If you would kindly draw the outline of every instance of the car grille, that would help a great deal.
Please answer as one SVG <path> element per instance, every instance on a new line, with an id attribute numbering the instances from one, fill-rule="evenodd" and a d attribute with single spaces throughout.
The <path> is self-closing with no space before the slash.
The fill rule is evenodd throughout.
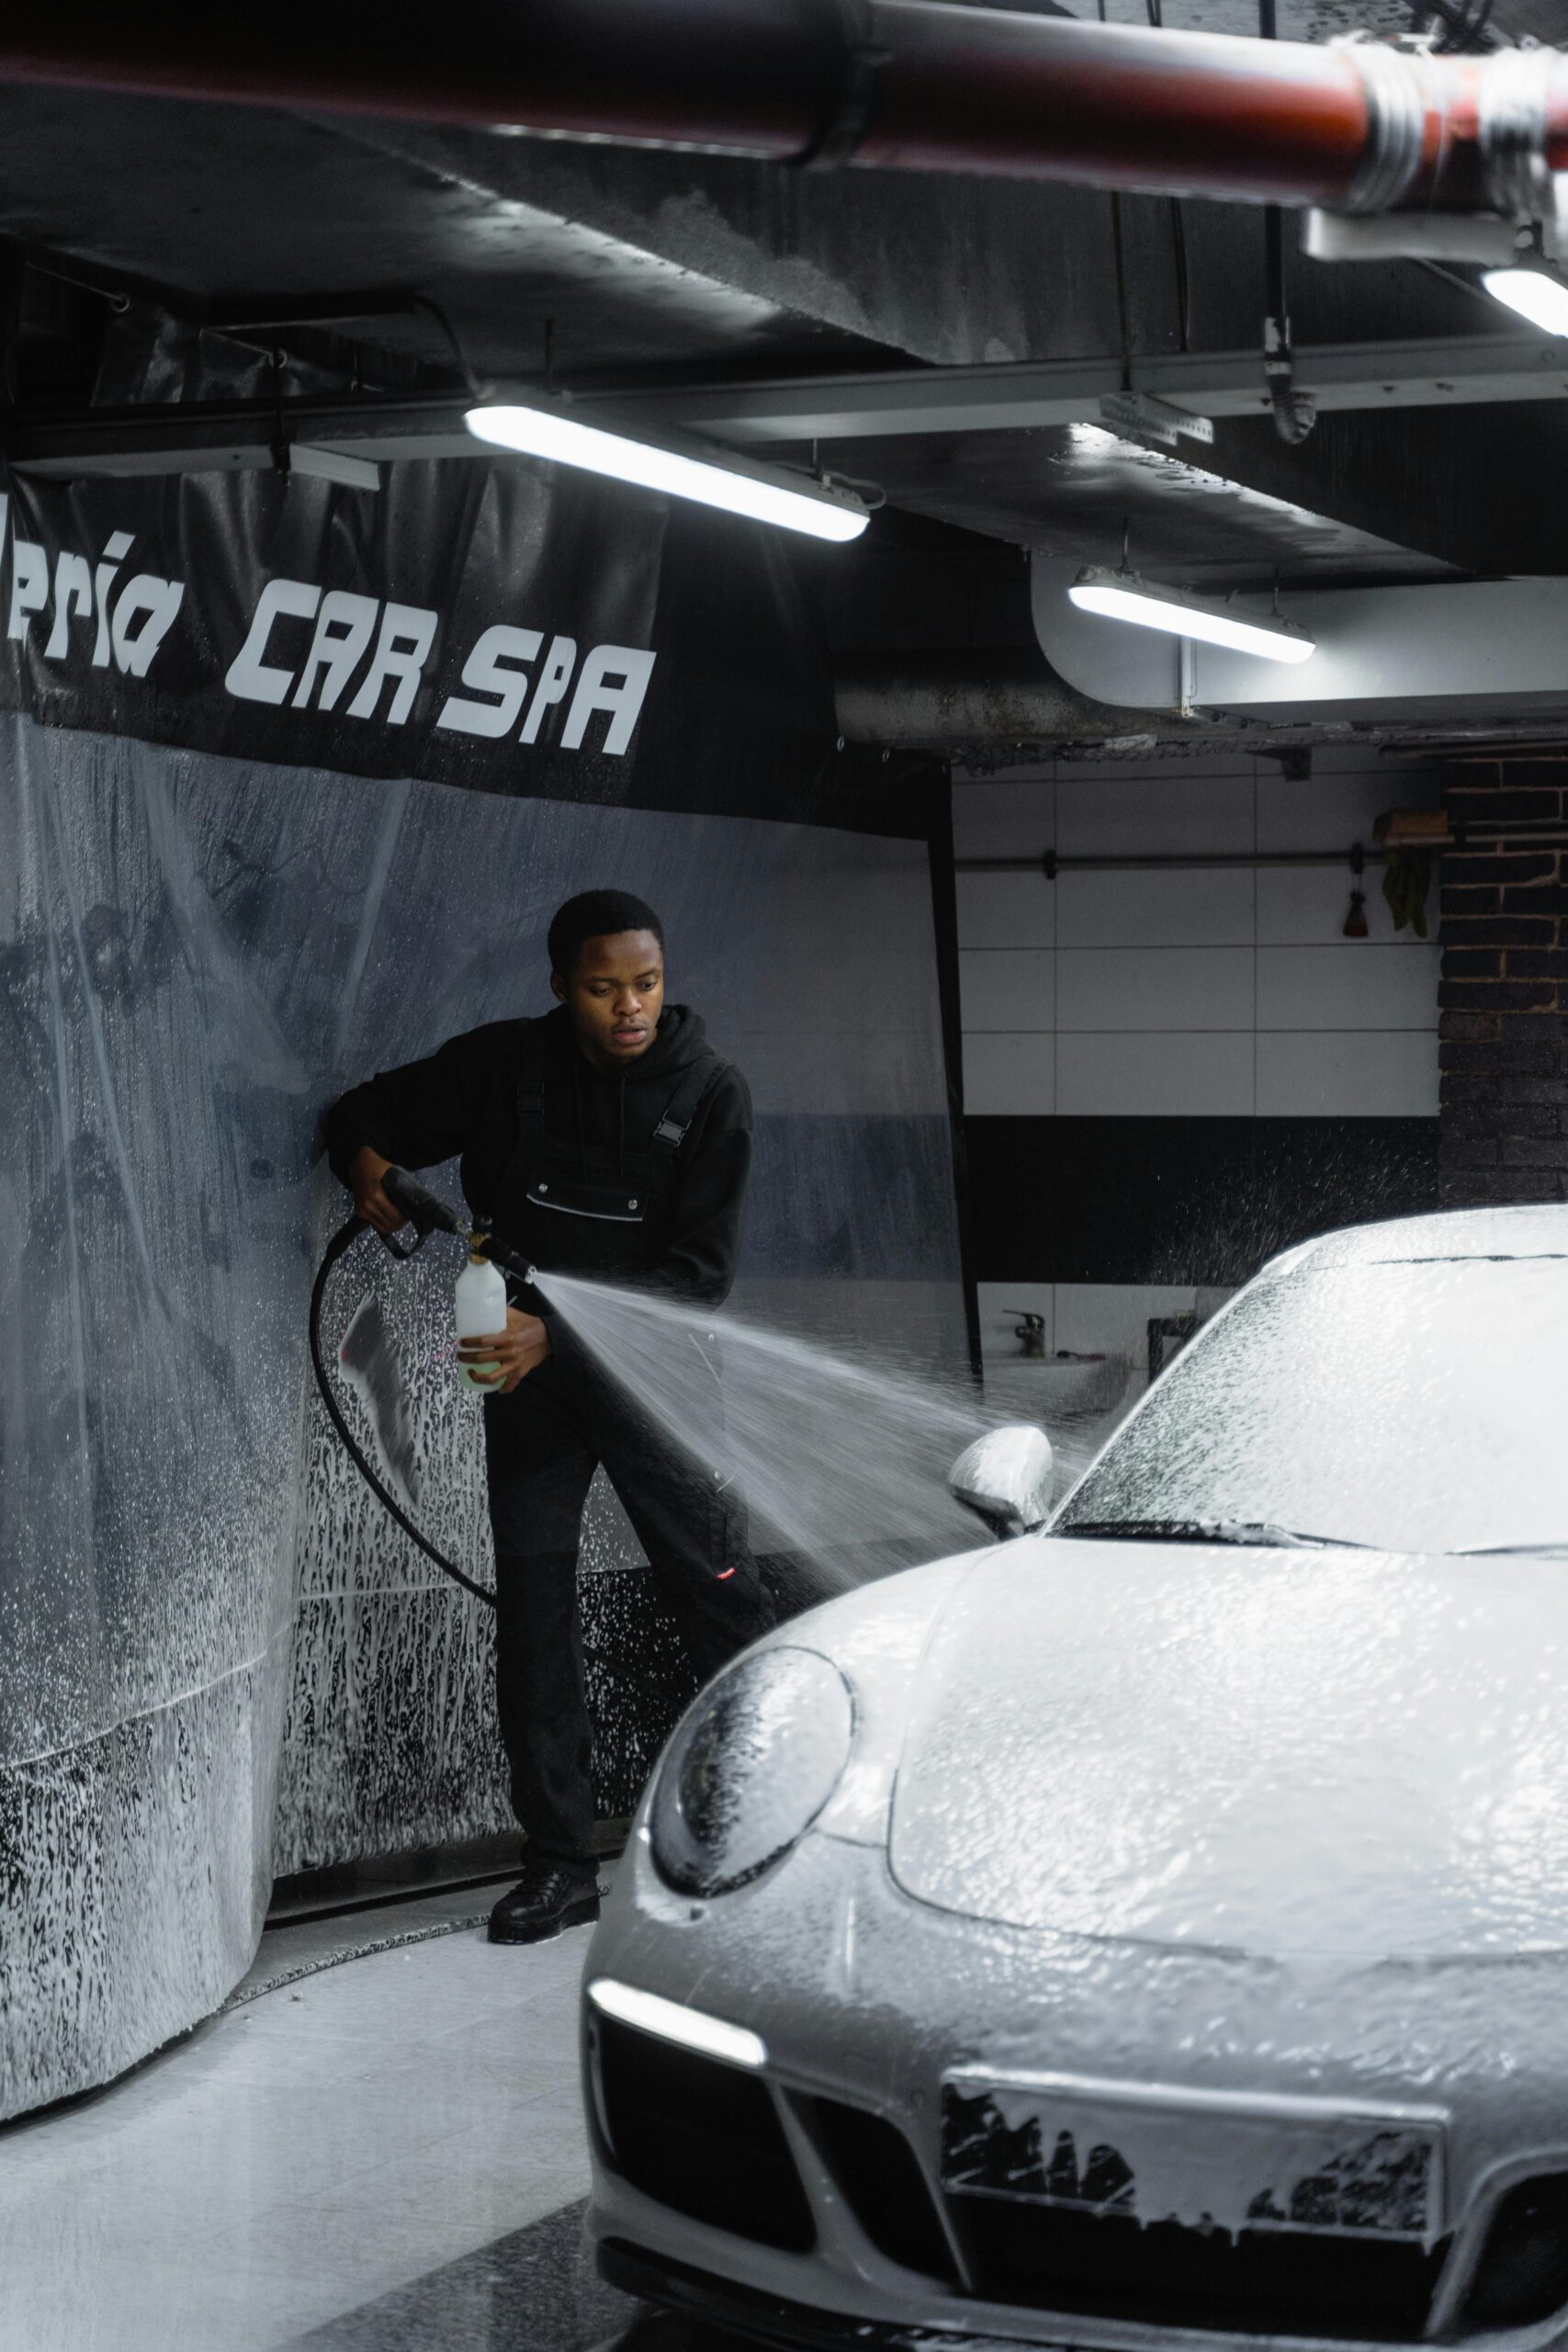
<path id="1" fill-rule="evenodd" d="M 1144 2224 L 1124 2215 L 1077 2213 L 1027 2200 L 971 2195 L 950 2196 L 949 2210 L 971 2270 L 974 2293 L 988 2301 L 1148 2324 L 1265 2334 L 1400 2340 L 1422 2336 L 1446 2249 L 1322 2233 L 1201 2231 L 1173 2222 Z"/>
<path id="2" fill-rule="evenodd" d="M 951 2246 L 915 2154 L 902 2132 L 878 2114 L 820 2097 L 807 2103 L 819 2143 L 852 2214 L 869 2240 L 888 2260 L 958 2288 Z"/>
<path id="3" fill-rule="evenodd" d="M 811 2211 L 771 2097 L 759 2076 L 679 2047 L 600 2015 L 592 2020 L 591 2044 L 613 2165 L 639 2191 L 688 2217 L 784 2251 L 808 2252 L 816 2240 Z"/>
<path id="4" fill-rule="evenodd" d="M 1413 2342 L 1423 2336 L 1450 2241 L 1433 2246 L 1314 2231 L 1201 2231 L 1173 2222 L 1145 2224 L 1117 2212 L 1083 2213 L 1025 2198 L 965 2193 L 942 2199 L 969 2275 L 968 2294 L 986 2301 L 1141 2324 L 1261 2335 Z M 809 2203 L 768 2088 L 761 2077 L 597 2016 L 591 2042 L 612 2165 L 641 2192 L 687 2217 L 786 2252 L 810 2252 L 817 2237 Z M 823 2097 L 793 2097 L 860 2229 L 886 2258 L 964 2293 L 937 2203 L 905 2133 L 882 2116 Z M 1498 2203 L 1460 2312 L 1461 2337 L 1540 2323 L 1568 2306 L 1568 2173 L 1517 2182 Z"/>

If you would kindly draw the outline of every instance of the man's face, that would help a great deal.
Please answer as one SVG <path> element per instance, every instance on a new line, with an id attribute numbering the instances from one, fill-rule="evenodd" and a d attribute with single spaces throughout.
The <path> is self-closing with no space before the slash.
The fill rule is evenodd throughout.
<path id="1" fill-rule="evenodd" d="M 579 1046 L 592 1064 L 606 1072 L 633 1063 L 653 1042 L 663 1001 L 663 956 L 657 938 L 649 931 L 630 931 L 590 939 L 583 944 L 570 977 L 553 972 L 550 982 L 557 998 L 567 1006 Z"/>

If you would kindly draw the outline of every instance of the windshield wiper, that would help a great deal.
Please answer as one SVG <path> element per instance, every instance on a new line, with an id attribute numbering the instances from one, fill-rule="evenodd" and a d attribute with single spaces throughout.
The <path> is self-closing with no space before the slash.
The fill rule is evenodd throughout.
<path id="1" fill-rule="evenodd" d="M 1066 1522 L 1050 1531 L 1054 1535 L 1135 1541 L 1139 1540 L 1292 1548 L 1374 1548 L 1347 1538 L 1302 1532 L 1269 1521 L 1226 1519 L 1116 1519 Z"/>
<path id="2" fill-rule="evenodd" d="M 1473 1557 L 1568 1554 L 1568 1538 L 1462 1547 L 1449 1556 Z"/>

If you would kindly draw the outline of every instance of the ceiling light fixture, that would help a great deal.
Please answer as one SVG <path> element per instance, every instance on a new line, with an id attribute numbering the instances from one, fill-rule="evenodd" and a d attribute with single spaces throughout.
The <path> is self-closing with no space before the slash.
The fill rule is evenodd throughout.
<path id="1" fill-rule="evenodd" d="M 740 458 L 712 458 L 579 421 L 555 405 L 494 404 L 477 406 L 466 413 L 467 427 L 476 437 L 508 450 L 567 465 L 831 541 L 846 542 L 865 529 L 870 511 L 854 494 Z"/>
<path id="2" fill-rule="evenodd" d="M 1488 293 L 1545 332 L 1559 336 L 1568 336 L 1568 284 L 1540 269 L 1529 267 L 1507 267 L 1485 271 L 1481 281 Z"/>
<path id="3" fill-rule="evenodd" d="M 1266 659 L 1293 662 L 1304 662 L 1315 651 L 1315 641 L 1277 610 L 1258 619 L 1240 614 L 1232 605 L 1148 581 L 1125 568 L 1087 567 L 1066 593 L 1078 608 L 1104 616 Z"/>

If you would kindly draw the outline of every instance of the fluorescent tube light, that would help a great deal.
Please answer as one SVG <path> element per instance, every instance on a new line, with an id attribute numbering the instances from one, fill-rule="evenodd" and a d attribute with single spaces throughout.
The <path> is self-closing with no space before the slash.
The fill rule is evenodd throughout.
<path id="1" fill-rule="evenodd" d="M 1489 294 L 1529 321 L 1542 331 L 1559 336 L 1568 336 L 1568 284 L 1540 269 L 1514 267 L 1492 269 L 1483 273 L 1482 282 Z"/>
<path id="2" fill-rule="evenodd" d="M 1088 566 L 1067 592 L 1070 600 L 1080 608 L 1100 616 L 1267 659 L 1294 662 L 1305 662 L 1315 650 L 1315 642 L 1295 625 L 1278 614 L 1257 617 L 1240 614 L 1234 606 L 1145 580 L 1134 572 Z"/>
<path id="3" fill-rule="evenodd" d="M 479 438 L 503 448 L 568 465 L 829 540 L 845 542 L 861 535 L 869 520 L 869 510 L 851 493 L 819 487 L 807 480 L 740 458 L 717 461 L 579 421 L 554 407 L 492 404 L 470 409 L 465 417 L 468 429 Z"/>
<path id="4" fill-rule="evenodd" d="M 764 2042 L 754 2033 L 646 1991 L 606 1978 L 598 1978 L 587 1985 L 588 1999 L 604 2014 L 642 2030 L 725 2062 L 752 2068 L 763 2066 L 767 2055 Z"/>

